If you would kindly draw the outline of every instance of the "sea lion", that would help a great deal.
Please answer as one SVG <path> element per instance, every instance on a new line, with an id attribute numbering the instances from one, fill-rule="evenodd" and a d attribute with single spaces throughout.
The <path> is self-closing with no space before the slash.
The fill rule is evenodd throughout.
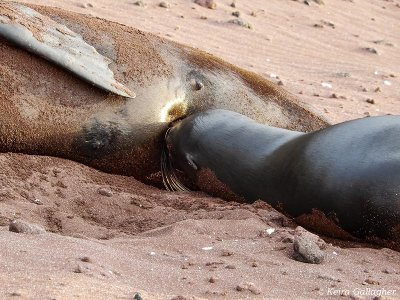
<path id="1" fill-rule="evenodd" d="M 165 130 L 170 122 L 190 114 L 212 108 L 226 108 L 246 115 L 261 123 L 298 130 L 313 130 L 327 126 L 327 122 L 304 107 L 291 95 L 280 87 L 257 75 L 234 66 L 204 52 L 126 26 L 101 19 L 53 8 L 32 5 L 30 10 L 18 3 L 0 1 L 0 88 L 0 151 L 57 156 L 77 161 L 107 172 L 133 176 L 144 182 L 153 182 L 153 175 L 159 171 L 161 147 Z M 92 70 L 98 61 L 108 73 L 102 78 L 97 78 Z M 67 53 L 73 61 L 73 66 L 69 67 L 69 61 L 61 61 Z M 89 53 L 92 45 L 99 55 Z M 24 38 L 18 36 L 22 31 Z"/>
<path id="2" fill-rule="evenodd" d="M 166 141 L 170 162 L 196 183 L 200 170 L 208 169 L 235 194 L 250 202 L 260 199 L 294 217 L 298 217 L 310 213 L 315 209 L 322 212 L 344 230 L 359 238 L 375 236 L 385 239 L 399 239 L 400 207 L 400 116 L 389 116 L 375 117 L 353 120 L 308 133 L 288 130 L 261 124 L 239 113 L 220 109 L 214 109 L 194 114 L 177 123 L 167 131 Z"/>

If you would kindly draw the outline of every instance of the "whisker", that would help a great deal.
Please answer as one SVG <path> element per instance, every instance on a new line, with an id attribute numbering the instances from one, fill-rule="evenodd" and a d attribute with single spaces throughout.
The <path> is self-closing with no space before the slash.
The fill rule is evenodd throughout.
<path id="1" fill-rule="evenodd" d="M 162 176 L 163 183 L 166 190 L 171 191 L 191 191 L 183 184 L 182 184 L 176 174 L 171 162 L 167 145 L 166 144 L 166 139 L 171 128 L 169 128 L 166 133 L 164 138 L 162 150 L 161 155 L 161 160 L 160 164 Z"/>

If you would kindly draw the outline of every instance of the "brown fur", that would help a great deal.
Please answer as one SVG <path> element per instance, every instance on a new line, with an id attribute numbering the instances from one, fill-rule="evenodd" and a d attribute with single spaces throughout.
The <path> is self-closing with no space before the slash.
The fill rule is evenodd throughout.
<path id="1" fill-rule="evenodd" d="M 306 109 L 291 95 L 276 85 L 253 73 L 243 70 L 199 50 L 184 46 L 138 30 L 104 20 L 48 7 L 31 6 L 42 14 L 47 15 L 78 33 L 101 54 L 110 58 L 113 62 L 110 66 L 118 80 L 137 93 L 136 99 L 127 99 L 101 91 L 42 59 L 0 40 L 0 151 L 58 156 L 81 162 L 104 171 L 134 176 L 142 180 L 159 170 L 160 144 L 169 120 L 161 123 L 159 116 L 161 110 L 178 92 L 183 93 L 187 106 L 186 112 L 172 105 L 169 114 L 176 118 L 209 108 L 226 108 L 246 115 L 262 123 L 303 131 L 313 130 L 326 126 L 327 122 Z M 101 139 L 103 132 L 111 132 L 107 145 L 100 154 L 84 150 L 89 134 L 97 134 L 97 129 L 101 134 L 95 137 Z M 200 91 L 194 91 L 189 84 L 192 77 L 199 79 L 205 85 Z M 177 116 L 176 111 L 182 111 L 182 115 Z M 0 5 L 0 14 L 5 13 Z"/>

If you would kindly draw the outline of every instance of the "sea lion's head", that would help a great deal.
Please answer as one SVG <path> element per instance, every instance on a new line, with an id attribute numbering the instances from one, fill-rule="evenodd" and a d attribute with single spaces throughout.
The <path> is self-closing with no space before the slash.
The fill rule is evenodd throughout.
<path id="1" fill-rule="evenodd" d="M 165 143 L 162 160 L 162 172 L 165 186 L 171 190 L 180 190 L 174 188 L 175 184 L 178 179 L 175 173 L 175 169 L 181 171 L 189 181 L 194 182 L 197 174 L 201 168 L 207 166 L 204 156 L 207 152 L 202 145 L 205 140 L 203 136 L 207 131 L 204 123 L 207 118 L 207 112 L 202 112 L 187 117 L 174 123 L 167 131 L 165 137 Z M 171 184 L 167 182 L 171 180 Z"/>
<path id="2" fill-rule="evenodd" d="M 184 191 L 188 190 L 187 185 L 191 189 L 197 189 L 214 196 L 233 201 L 245 202 L 241 196 L 234 191 L 236 176 L 231 172 L 230 163 L 230 159 L 225 156 L 231 157 L 229 146 L 229 142 L 232 137 L 232 133 L 230 130 L 230 121 L 232 117 L 244 118 L 240 114 L 230 111 L 218 109 L 212 109 L 196 113 L 174 123 L 167 131 L 165 137 L 164 149 L 162 152 L 161 167 L 165 188 L 171 191 Z M 234 178 L 233 182 L 230 178 Z"/>
<path id="3" fill-rule="evenodd" d="M 193 128 L 192 124 L 189 120 L 180 121 L 180 122 L 174 126 L 169 128 L 166 135 L 166 144 L 170 157 L 171 161 L 176 168 L 188 174 L 197 171 L 199 167 L 197 162 L 195 158 L 196 154 L 196 140 L 192 138 Z"/>
<path id="4" fill-rule="evenodd" d="M 199 174 L 207 169 L 213 172 L 217 175 L 217 171 L 220 171 L 226 167 L 225 164 L 228 160 L 222 163 L 225 154 L 230 151 L 228 146 L 232 133 L 230 129 L 230 121 L 232 117 L 237 117 L 242 118 L 245 117 L 235 112 L 221 109 L 212 109 L 198 112 L 174 123 L 168 130 L 165 137 L 165 141 L 164 154 L 163 158 L 165 174 L 174 172 L 175 169 L 181 171 L 190 182 L 196 183 Z"/>

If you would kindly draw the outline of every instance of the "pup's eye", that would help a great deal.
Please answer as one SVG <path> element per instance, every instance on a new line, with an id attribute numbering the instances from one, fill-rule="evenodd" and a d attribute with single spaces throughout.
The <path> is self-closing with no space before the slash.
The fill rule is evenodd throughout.
<path id="1" fill-rule="evenodd" d="M 186 158 L 189 165 L 189 166 L 195 170 L 198 170 L 198 166 L 197 165 L 193 159 L 193 158 L 190 154 L 186 154 Z"/>

